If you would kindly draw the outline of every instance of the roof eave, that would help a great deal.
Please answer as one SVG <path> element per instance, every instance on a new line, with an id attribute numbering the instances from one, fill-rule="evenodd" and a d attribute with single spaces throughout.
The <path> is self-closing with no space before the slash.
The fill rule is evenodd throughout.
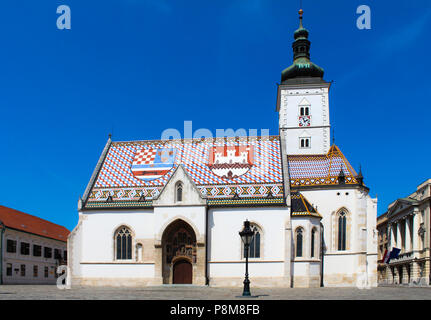
<path id="1" fill-rule="evenodd" d="M 106 143 L 101 155 L 91 177 L 89 182 L 81 199 L 82 199 L 82 208 L 85 208 L 89 195 L 89 194 L 95 183 L 99 174 L 106 157 L 108 153 L 110 147 L 112 143 L 111 137 L 109 136 L 107 143 Z"/>

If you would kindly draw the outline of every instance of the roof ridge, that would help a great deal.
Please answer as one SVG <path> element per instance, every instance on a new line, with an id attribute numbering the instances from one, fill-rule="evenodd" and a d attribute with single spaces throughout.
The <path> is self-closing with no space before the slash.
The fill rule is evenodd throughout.
<path id="1" fill-rule="evenodd" d="M 32 217 L 45 222 L 46 223 L 57 226 L 64 228 L 67 230 L 68 230 L 67 228 L 61 225 L 50 221 L 37 216 L 12 208 L 1 205 L 0 206 L 1 207 L 7 209 L 6 214 L 7 213 L 8 213 L 7 211 L 13 211 L 20 214 Z"/>

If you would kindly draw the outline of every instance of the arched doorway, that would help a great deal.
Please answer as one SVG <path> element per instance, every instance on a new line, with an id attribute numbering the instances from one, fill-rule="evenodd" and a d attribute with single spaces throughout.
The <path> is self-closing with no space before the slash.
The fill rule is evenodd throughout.
<path id="1" fill-rule="evenodd" d="M 192 264 L 187 260 L 189 259 L 178 259 L 173 265 L 173 279 L 172 283 L 175 284 L 192 284 Z"/>
<path id="2" fill-rule="evenodd" d="M 197 255 L 196 236 L 194 230 L 189 224 L 182 220 L 178 219 L 170 224 L 165 230 L 162 237 L 162 275 L 164 284 L 181 283 L 193 283 L 193 271 L 196 267 Z"/>

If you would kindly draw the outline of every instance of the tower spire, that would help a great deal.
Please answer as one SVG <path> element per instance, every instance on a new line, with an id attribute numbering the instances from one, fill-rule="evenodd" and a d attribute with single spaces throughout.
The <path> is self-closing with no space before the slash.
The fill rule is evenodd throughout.
<path id="1" fill-rule="evenodd" d="M 301 9 L 298 11 L 299 15 L 299 27 L 294 33 L 294 38 L 295 40 L 292 45 L 293 51 L 293 64 L 282 72 L 282 84 L 291 79 L 298 78 L 313 78 L 321 81 L 323 78 L 324 70 L 310 61 L 310 50 L 311 42 L 308 40 L 309 32 L 303 25 L 303 16 L 304 12 L 302 8 L 302 2 L 301 5 Z"/>
<path id="2" fill-rule="evenodd" d="M 299 11 L 300 26 L 300 28 L 303 28 L 302 20 L 303 18 L 303 14 L 302 5 L 301 8 Z"/>

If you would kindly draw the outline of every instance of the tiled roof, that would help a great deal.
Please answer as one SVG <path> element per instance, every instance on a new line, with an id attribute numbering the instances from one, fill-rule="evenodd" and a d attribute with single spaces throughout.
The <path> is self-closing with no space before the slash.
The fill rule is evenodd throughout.
<path id="1" fill-rule="evenodd" d="M 70 231 L 64 227 L 50 222 L 34 216 L 21 212 L 11 208 L 5 207 L 0 205 L 0 220 L 6 227 L 19 230 L 41 236 L 49 238 L 66 242 Z"/>
<path id="2" fill-rule="evenodd" d="M 290 182 L 292 188 L 299 187 L 329 185 L 335 185 L 339 184 L 338 177 L 342 169 L 345 175 L 345 184 L 358 184 L 356 178 L 357 174 L 340 150 L 336 145 L 332 145 L 327 154 L 315 155 L 289 155 L 288 158 Z"/>
<path id="3" fill-rule="evenodd" d="M 322 218 L 322 217 L 317 211 L 301 193 L 297 192 L 292 192 L 291 197 L 291 215 L 294 216 L 310 216 Z"/>
<path id="4" fill-rule="evenodd" d="M 227 204 L 225 200 L 241 200 L 245 203 L 261 199 L 263 203 L 274 202 L 279 203 L 280 198 L 284 198 L 283 187 L 283 177 L 281 160 L 280 141 L 277 135 L 267 137 L 242 137 L 219 139 L 193 139 L 183 140 L 115 142 L 111 143 L 93 185 L 88 193 L 88 199 L 83 199 L 85 203 L 85 208 L 108 207 L 119 207 L 150 206 L 149 202 L 158 195 L 177 167 L 181 164 L 201 194 L 209 200 L 216 200 L 212 204 Z"/>

